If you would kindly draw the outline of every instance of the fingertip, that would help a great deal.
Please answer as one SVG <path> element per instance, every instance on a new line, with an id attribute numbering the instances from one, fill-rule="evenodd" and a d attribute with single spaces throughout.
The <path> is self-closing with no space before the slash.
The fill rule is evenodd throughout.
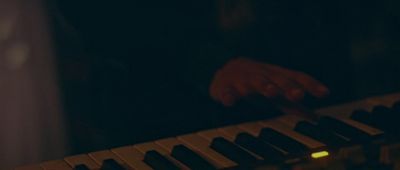
<path id="1" fill-rule="evenodd" d="M 226 94 L 222 97 L 221 102 L 224 106 L 229 107 L 233 106 L 236 102 L 236 97 L 237 99 L 236 95 L 229 93 L 230 94 Z"/>
<path id="2" fill-rule="evenodd" d="M 288 90 L 290 91 L 286 92 L 286 96 L 290 101 L 294 101 L 295 102 L 299 101 L 303 99 L 305 95 L 304 91 L 300 89 L 291 89 L 293 90 Z"/>
<path id="3" fill-rule="evenodd" d="M 227 107 L 231 107 L 235 104 L 235 100 L 229 99 L 228 100 L 224 99 L 223 101 L 222 99 L 222 104 Z"/>
<path id="4" fill-rule="evenodd" d="M 322 98 L 328 96 L 330 93 L 330 91 L 327 87 L 323 86 L 318 86 L 315 90 L 316 92 L 315 96 L 319 98 Z"/>
<path id="5" fill-rule="evenodd" d="M 263 91 L 264 92 L 262 92 L 265 97 L 270 97 L 268 98 L 276 97 L 278 94 L 279 90 L 275 85 L 269 84 L 267 85 L 266 85 Z"/>

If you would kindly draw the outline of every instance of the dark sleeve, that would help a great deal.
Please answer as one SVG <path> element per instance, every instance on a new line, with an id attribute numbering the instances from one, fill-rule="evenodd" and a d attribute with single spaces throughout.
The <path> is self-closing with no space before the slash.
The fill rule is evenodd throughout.
<path id="1" fill-rule="evenodd" d="M 184 25 L 180 33 L 184 33 L 182 41 L 177 43 L 179 45 L 178 49 L 183 53 L 180 54 L 183 58 L 182 77 L 191 88 L 205 95 L 209 94 L 208 89 L 216 71 L 222 67 L 226 63 L 235 56 L 234 50 L 226 44 L 224 39 L 217 27 L 215 12 L 215 7 L 213 1 L 204 1 L 200 2 L 191 2 L 184 11 L 185 17 L 181 17 L 187 22 L 182 22 Z"/>
<path id="2" fill-rule="evenodd" d="M 186 61 L 187 65 L 186 66 L 184 75 L 186 80 L 196 89 L 194 90 L 199 90 L 202 94 L 209 95 L 208 90 L 215 73 L 216 73 L 218 69 L 222 68 L 225 63 L 234 57 L 234 53 L 231 49 L 227 48 L 224 44 L 217 41 L 213 41 L 209 40 L 211 41 L 206 41 L 201 44 L 197 45 L 195 44 L 191 47 L 189 49 Z"/>

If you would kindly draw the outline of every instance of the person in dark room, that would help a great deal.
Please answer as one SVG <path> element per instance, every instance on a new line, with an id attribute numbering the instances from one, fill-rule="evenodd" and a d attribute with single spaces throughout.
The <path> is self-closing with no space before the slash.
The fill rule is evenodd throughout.
<path id="1" fill-rule="evenodd" d="M 67 112 L 71 114 L 79 133 L 75 134 L 80 139 L 78 152 L 140 142 L 153 139 L 191 132 L 198 129 L 215 127 L 230 121 L 247 120 L 250 115 L 242 113 L 233 114 L 231 109 L 219 105 L 233 106 L 241 99 L 254 94 L 259 94 L 271 99 L 282 99 L 300 104 L 306 94 L 319 98 L 329 96 L 325 102 L 331 104 L 370 95 L 398 90 L 400 79 L 396 78 L 398 72 L 399 36 L 398 28 L 400 22 L 394 1 L 360 1 L 356 0 L 348 1 L 323 2 L 310 0 L 299 1 L 285 0 L 216 0 L 194 1 L 134 1 L 130 2 L 116 1 L 65 1 L 59 0 L 57 4 L 62 18 L 56 17 L 55 21 L 58 40 L 62 78 Z"/>

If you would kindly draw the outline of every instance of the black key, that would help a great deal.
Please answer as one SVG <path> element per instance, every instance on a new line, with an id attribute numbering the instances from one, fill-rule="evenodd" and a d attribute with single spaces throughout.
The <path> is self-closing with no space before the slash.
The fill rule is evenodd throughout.
<path id="1" fill-rule="evenodd" d="M 395 113 L 392 109 L 391 109 L 385 106 L 379 105 L 381 106 L 376 106 L 373 108 L 372 115 L 377 115 L 374 117 L 378 117 L 379 115 L 379 119 L 382 121 L 383 120 L 388 120 L 386 119 L 396 114 Z"/>
<path id="2" fill-rule="evenodd" d="M 74 170 L 90 170 L 86 165 L 82 164 L 78 165 L 77 164 L 74 168 Z"/>
<path id="3" fill-rule="evenodd" d="M 357 121 L 368 125 L 372 125 L 371 113 L 367 112 L 369 111 L 363 110 L 354 110 L 350 118 L 355 121 Z"/>
<path id="4" fill-rule="evenodd" d="M 179 170 L 179 168 L 172 162 L 162 155 L 156 151 L 154 150 L 152 150 L 145 153 L 144 162 L 156 170 Z"/>
<path id="5" fill-rule="evenodd" d="M 310 150 L 308 147 L 294 139 L 283 134 L 273 129 L 269 128 L 263 128 L 259 136 L 259 138 L 266 142 L 267 142 L 287 152 L 290 154 L 296 154 L 294 155 L 305 153 L 309 151 Z"/>
<path id="6" fill-rule="evenodd" d="M 389 108 L 385 106 L 377 106 L 373 108 L 371 119 L 373 120 L 372 126 L 386 131 L 393 134 L 399 134 L 398 118 L 399 116 L 397 111 Z"/>
<path id="7" fill-rule="evenodd" d="M 385 115 L 392 114 L 391 111 L 391 109 L 387 107 L 382 105 L 379 105 L 374 107 L 372 112 L 374 113 L 383 114 Z"/>
<path id="8" fill-rule="evenodd" d="M 191 150 L 185 146 L 183 145 L 178 145 L 174 147 L 171 154 L 172 156 L 173 157 L 181 162 L 193 170 L 215 170 L 217 169 L 206 160 L 204 159 L 196 153 Z"/>
<path id="9" fill-rule="evenodd" d="M 395 103 L 394 103 L 391 109 L 393 114 L 395 115 L 391 116 L 396 120 L 399 120 L 400 118 L 400 101 L 399 101 Z"/>
<path id="10" fill-rule="evenodd" d="M 400 101 L 395 102 L 392 106 L 392 109 L 397 110 L 399 110 L 400 112 Z"/>
<path id="11" fill-rule="evenodd" d="M 234 161 L 240 165 L 249 165 L 254 164 L 258 161 L 257 158 L 233 143 L 221 137 L 217 137 L 219 138 L 214 138 L 210 146 L 212 149 L 220 153 L 226 157 Z"/>
<path id="12" fill-rule="evenodd" d="M 284 159 L 284 153 L 283 153 L 275 148 L 271 145 L 247 133 L 241 133 L 236 136 L 235 143 L 244 148 L 258 155 L 268 161 L 275 162 L 275 161 L 279 161 Z"/>
<path id="13" fill-rule="evenodd" d="M 393 116 L 395 120 L 399 120 L 400 118 L 400 101 L 398 101 L 393 104 L 391 109 L 395 115 Z"/>
<path id="14" fill-rule="evenodd" d="M 373 125 L 377 125 L 375 126 L 382 129 L 390 129 L 390 124 L 393 123 L 397 123 L 397 120 L 395 119 L 393 110 L 385 106 L 377 106 L 373 108 L 372 115 Z M 393 122 L 392 118 L 394 118 L 395 120 L 395 122 Z"/>
<path id="15" fill-rule="evenodd" d="M 393 135 L 398 134 L 399 130 L 398 131 L 396 127 L 397 121 L 397 115 L 394 110 L 389 108 L 385 106 L 379 105 L 381 106 L 375 106 L 372 112 L 373 113 L 370 113 L 364 110 L 360 110 L 354 111 L 352 115 L 351 114 L 351 119 L 362 123 L 388 132 Z"/>
<path id="16" fill-rule="evenodd" d="M 335 118 L 327 116 L 322 116 L 324 117 L 321 117 L 318 123 L 318 127 L 328 131 L 334 132 L 342 136 L 351 140 L 352 141 L 362 143 L 371 141 L 374 137 L 363 131 L 345 123 Z"/>
<path id="17" fill-rule="evenodd" d="M 120 165 L 113 159 L 106 159 L 108 160 L 104 160 L 101 168 L 99 169 L 102 170 L 127 170 L 127 169 Z"/>
<path id="18" fill-rule="evenodd" d="M 323 131 L 325 130 L 319 128 L 315 125 L 309 122 L 305 121 L 300 121 L 302 122 L 297 123 L 295 129 L 293 129 L 297 132 L 322 142 L 331 147 L 335 149 L 342 147 L 348 144 L 350 142 L 349 141 L 329 131 Z"/>

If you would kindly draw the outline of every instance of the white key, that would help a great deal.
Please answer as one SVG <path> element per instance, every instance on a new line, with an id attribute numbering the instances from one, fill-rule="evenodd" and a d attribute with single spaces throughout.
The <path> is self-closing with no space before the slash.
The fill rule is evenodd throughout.
<path id="1" fill-rule="evenodd" d="M 187 134 L 189 135 L 185 135 L 177 137 L 178 139 L 186 144 L 191 147 L 196 149 L 197 150 L 201 153 L 214 160 L 213 162 L 214 162 L 218 163 L 216 164 L 218 168 L 225 168 L 234 167 L 238 165 L 233 161 L 227 158 L 210 148 L 210 141 L 209 141 L 202 137 L 196 134 Z"/>
<path id="2" fill-rule="evenodd" d="M 30 165 L 28 166 L 24 166 L 13 169 L 15 170 L 43 170 L 43 168 L 39 165 Z"/>
<path id="3" fill-rule="evenodd" d="M 245 130 L 249 133 L 255 136 L 259 136 L 259 135 L 261 131 L 261 130 L 265 127 L 260 124 L 256 122 L 252 122 L 248 123 L 243 123 L 236 126 L 237 127 L 241 129 Z"/>
<path id="4" fill-rule="evenodd" d="M 154 150 L 158 152 L 162 155 L 168 155 L 168 152 L 164 149 L 158 145 L 152 142 L 146 142 L 148 143 L 143 143 L 134 145 L 133 147 L 139 151 L 144 154 L 149 151 Z"/>
<path id="5" fill-rule="evenodd" d="M 397 94 L 391 94 L 382 96 L 374 97 L 366 99 L 366 103 L 367 103 L 372 106 L 381 105 L 388 106 L 388 107 L 395 103 L 396 102 L 400 99 L 400 93 L 395 93 Z"/>
<path id="6" fill-rule="evenodd" d="M 264 127 L 268 127 L 273 129 L 285 135 L 302 143 L 308 147 L 309 148 L 313 149 L 320 148 L 325 146 L 326 145 L 322 143 L 313 139 L 298 133 L 289 128 L 283 124 L 277 121 L 271 120 L 272 121 L 269 120 L 265 121 L 259 121 L 259 124 L 263 126 Z"/>
<path id="7" fill-rule="evenodd" d="M 156 143 L 165 149 L 170 153 L 172 153 L 173 148 L 178 145 L 183 145 L 190 149 L 194 152 L 199 155 L 206 160 L 216 167 L 219 167 L 218 163 L 211 158 L 204 154 L 196 148 L 192 147 L 191 146 L 186 144 L 182 141 L 181 141 L 176 138 L 166 138 L 168 139 L 164 139 L 156 141 L 154 142 Z"/>
<path id="8" fill-rule="evenodd" d="M 167 158 L 167 159 L 171 161 L 176 165 L 182 169 L 189 170 L 189 168 L 178 161 L 170 156 L 168 151 L 157 144 L 153 142 L 149 142 L 145 143 L 134 145 L 135 148 L 144 154 L 149 151 L 154 150 L 156 151 Z"/>
<path id="9" fill-rule="evenodd" d="M 219 128 L 218 130 L 227 134 L 228 135 L 232 136 L 236 136 L 241 133 L 249 133 L 249 132 L 243 129 L 238 127 L 239 126 L 226 126 L 228 127 Z M 279 148 L 272 145 L 270 146 L 272 147 L 279 151 L 283 153 L 287 153 L 285 151 Z M 251 134 L 253 136 L 257 136 L 252 134 Z"/>
<path id="10" fill-rule="evenodd" d="M 316 111 L 319 115 L 327 115 L 343 117 L 349 117 L 354 110 L 363 109 L 370 111 L 371 111 L 374 106 L 379 105 L 391 106 L 392 104 L 400 99 L 400 93 L 394 93 L 396 94 L 392 94 L 380 96 L 371 97 L 366 99 L 361 100 L 334 106 L 323 108 Z"/>
<path id="11" fill-rule="evenodd" d="M 83 164 L 87 166 L 90 169 L 98 169 L 100 168 L 99 164 L 95 162 L 92 158 L 85 154 L 80 154 L 82 155 L 77 155 L 64 158 L 64 159 L 71 167 L 75 167 L 75 166 Z"/>
<path id="12" fill-rule="evenodd" d="M 234 142 L 235 138 L 222 132 L 215 129 L 211 130 L 203 131 L 197 133 L 198 135 L 203 137 L 212 142 L 213 139 L 219 137 L 223 137 L 223 138 L 228 140 L 229 141 Z M 257 158 L 257 159 L 262 160 L 263 158 L 256 154 L 255 154 L 248 150 L 238 145 L 236 145 L 240 148 L 246 151 L 250 154 Z"/>
<path id="13" fill-rule="evenodd" d="M 56 161 L 51 161 L 45 162 L 40 164 L 44 170 L 72 170 L 72 167 L 67 163 L 63 160 L 54 160 Z"/>
<path id="14" fill-rule="evenodd" d="M 120 158 L 130 166 L 137 170 L 152 170 L 152 168 L 145 163 L 143 162 L 144 156 L 144 154 L 139 151 L 132 146 L 127 146 L 123 147 L 111 149 L 111 153 L 112 152 Z"/>
<path id="15" fill-rule="evenodd" d="M 303 121 L 307 121 L 306 119 L 295 115 L 283 115 L 283 116 L 276 119 L 275 120 L 283 124 L 291 129 L 294 129 L 296 126 L 298 122 Z"/>
<path id="16" fill-rule="evenodd" d="M 339 120 L 347 124 L 363 131 L 369 134 L 370 135 L 374 136 L 376 135 L 380 135 L 384 133 L 384 132 L 380 130 L 370 126 L 364 124 L 350 119 L 348 118 L 336 118 Z"/>
<path id="17" fill-rule="evenodd" d="M 240 124 L 236 126 L 239 129 L 241 129 L 254 136 L 258 137 L 261 131 L 261 130 L 265 127 L 260 124 L 256 122 L 252 122 L 250 123 L 246 123 Z M 281 151 L 281 152 L 286 154 L 287 152 L 281 149 L 282 148 L 274 147 L 278 150 Z"/>
<path id="18" fill-rule="evenodd" d="M 361 162 L 365 160 L 363 149 L 358 146 L 351 146 L 353 147 L 349 147 L 341 148 L 339 152 L 336 156 L 336 157 L 354 162 Z M 299 121 L 306 121 L 306 119 L 299 117 L 291 115 L 287 115 L 289 116 L 282 117 L 277 119 L 278 122 L 281 122 L 286 125 L 292 128 L 294 128 Z"/>
<path id="19" fill-rule="evenodd" d="M 225 126 L 227 127 L 218 128 L 217 130 L 223 133 L 224 133 L 230 137 L 228 138 L 236 138 L 237 135 L 241 133 L 246 133 L 248 132 L 244 130 L 235 126 Z"/>
<path id="20" fill-rule="evenodd" d="M 383 131 L 356 121 L 352 120 L 348 118 L 342 118 L 338 116 L 331 116 L 345 123 L 363 131 L 369 134 L 370 135 L 379 135 L 384 133 Z M 276 121 L 280 122 L 289 127 L 293 129 L 299 121 L 305 121 L 306 119 L 293 115 L 286 115 L 282 117 L 276 119 Z"/>
<path id="21" fill-rule="evenodd" d="M 349 103 L 338 105 L 333 106 L 320 109 L 316 110 L 315 113 L 317 113 L 319 115 L 327 115 L 345 117 L 350 117 L 351 113 L 355 110 L 364 109 L 371 110 L 371 105 L 365 102 L 365 100 L 359 100 L 361 101 L 357 101 Z"/>
<path id="22" fill-rule="evenodd" d="M 197 134 L 202 137 L 208 140 L 208 141 L 212 141 L 213 139 L 218 137 L 222 137 L 232 142 L 235 140 L 235 137 L 230 136 L 217 130 L 213 129 L 212 130 L 208 130 L 199 132 Z"/>
<path id="23" fill-rule="evenodd" d="M 362 157 L 363 152 L 359 152 L 361 151 L 363 151 L 358 148 L 358 146 L 354 146 L 356 147 L 348 147 L 345 149 L 342 148 L 339 155 L 344 158 L 348 159 L 349 157 L 358 158 Z M 296 126 L 298 122 L 303 121 L 309 121 L 304 118 L 293 115 L 287 115 L 284 117 L 282 117 L 277 120 L 277 121 L 281 122 L 289 127 L 293 128 L 292 129 Z M 344 136 L 343 139 L 350 140 L 346 138 Z"/>
<path id="24" fill-rule="evenodd" d="M 175 146 L 183 144 L 184 143 L 180 141 L 175 138 L 165 138 L 167 139 L 162 139 L 154 142 L 156 143 L 156 144 L 160 146 L 164 149 L 170 154 L 171 154 L 173 149 Z"/>
<path id="25" fill-rule="evenodd" d="M 249 132 L 243 129 L 236 126 L 226 126 L 228 127 L 219 128 L 218 131 L 220 131 L 230 136 L 236 137 L 238 134 L 243 133 L 249 133 Z M 272 145 L 270 146 L 272 147 L 279 151 L 283 153 L 287 153 L 285 151 L 279 148 Z M 253 136 L 255 136 L 254 134 Z"/>
<path id="26" fill-rule="evenodd" d="M 124 161 L 119 158 L 119 157 L 109 150 L 102 150 L 104 151 L 99 151 L 90 153 L 88 154 L 97 164 L 102 165 L 103 161 L 108 159 L 112 159 L 116 161 L 119 164 L 128 169 L 133 169 L 133 167 L 128 166 Z"/>

